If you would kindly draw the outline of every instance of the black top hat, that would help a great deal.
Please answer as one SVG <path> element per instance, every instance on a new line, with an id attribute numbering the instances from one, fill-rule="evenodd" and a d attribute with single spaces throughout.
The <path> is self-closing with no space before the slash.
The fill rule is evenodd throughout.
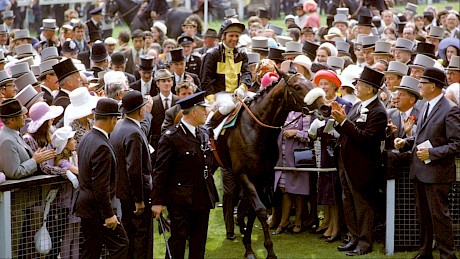
<path id="1" fill-rule="evenodd" d="M 217 31 L 213 29 L 210 28 L 209 30 L 208 28 L 203 36 L 203 38 L 211 37 L 214 38 L 218 38 L 217 33 Z"/>
<path id="2" fill-rule="evenodd" d="M 92 112 L 97 115 L 104 116 L 121 116 L 121 114 L 119 111 L 118 102 L 110 98 L 101 98 L 97 103 L 96 108 L 93 109 Z"/>
<path id="3" fill-rule="evenodd" d="M 171 62 L 180 62 L 185 60 L 184 53 L 182 48 L 178 48 L 170 51 L 171 59 L 170 63 Z"/>
<path id="4" fill-rule="evenodd" d="M 149 56 L 143 55 L 141 56 L 140 57 L 138 66 L 140 70 L 147 71 L 152 71 L 154 66 L 154 58 Z"/>
<path id="5" fill-rule="evenodd" d="M 258 12 L 258 17 L 261 18 L 265 18 L 270 19 L 270 15 L 269 11 L 263 9 L 259 9 Z"/>
<path id="6" fill-rule="evenodd" d="M 95 8 L 91 10 L 90 9 L 90 14 L 92 15 L 96 15 L 101 13 L 103 9 L 103 7 L 97 7 L 99 8 Z"/>
<path id="7" fill-rule="evenodd" d="M 123 96 L 121 106 L 121 112 L 125 114 L 128 114 L 139 109 L 143 106 L 148 102 L 148 99 L 147 99 L 143 97 L 141 92 L 139 91 L 130 91 Z"/>
<path id="8" fill-rule="evenodd" d="M 369 67 L 370 66 L 365 66 L 361 75 L 360 78 L 355 78 L 359 81 L 361 81 L 370 85 L 376 88 L 380 88 L 382 85 L 384 77 L 384 73 L 382 73 L 376 70 Z"/>
<path id="9" fill-rule="evenodd" d="M 270 48 L 268 53 L 268 57 L 267 58 L 272 60 L 276 62 L 283 62 L 285 60 L 283 55 L 282 54 L 286 52 L 282 49 L 274 48 Z"/>
<path id="10" fill-rule="evenodd" d="M 108 56 L 108 54 L 104 43 L 100 42 L 102 43 L 94 43 L 92 46 L 91 55 L 90 59 L 95 62 L 100 62 L 105 60 Z"/>
<path id="11" fill-rule="evenodd" d="M 123 53 L 119 52 L 115 52 L 110 56 L 111 58 L 111 62 L 113 65 L 120 66 L 126 63 L 126 58 Z"/>
<path id="12" fill-rule="evenodd" d="M 396 17 L 397 19 L 396 23 L 407 23 L 407 17 L 402 13 L 399 14 L 398 13 Z"/>
<path id="13" fill-rule="evenodd" d="M 99 31 L 90 31 L 89 34 L 89 42 L 92 42 L 93 43 L 97 41 L 98 40 L 102 40 L 101 36 Z"/>
<path id="14" fill-rule="evenodd" d="M 192 37 L 186 36 L 180 36 L 178 40 L 178 44 L 183 45 L 189 45 L 193 44 L 193 40 L 194 41 Z"/>
<path id="15" fill-rule="evenodd" d="M 55 65 L 53 65 L 53 69 L 55 73 L 58 78 L 58 81 L 60 81 L 72 74 L 75 73 L 79 72 L 79 71 L 75 66 L 72 61 L 72 59 L 67 59 L 63 61 L 62 61 Z"/>
<path id="16" fill-rule="evenodd" d="M 73 40 L 66 40 L 63 44 L 62 46 L 61 53 L 78 53 L 79 51 L 79 50 L 76 44 Z"/>
<path id="17" fill-rule="evenodd" d="M 302 50 L 306 53 L 308 57 L 312 60 L 316 57 L 316 52 L 319 47 L 319 45 L 313 42 L 307 41 L 307 39 L 304 43 Z"/>
<path id="18" fill-rule="evenodd" d="M 366 26 L 370 26 L 370 27 L 374 26 L 372 24 L 372 18 L 371 16 L 361 15 L 360 15 L 358 19 L 358 21 L 357 25 Z"/>
<path id="19" fill-rule="evenodd" d="M 2 103 L 0 105 L 0 118 L 7 118 L 20 116 L 26 114 L 27 112 L 28 111 L 26 107 L 22 106 L 18 100 L 14 98 L 7 98 L 9 99 L 4 99 Z"/>
<path id="20" fill-rule="evenodd" d="M 426 68 L 421 78 L 427 79 L 429 81 L 435 84 L 437 87 L 442 88 L 446 86 L 447 84 L 446 74 L 441 70 L 437 68 L 433 67 L 428 67 L 430 68 Z"/>
<path id="21" fill-rule="evenodd" d="M 205 91 L 201 91 L 201 92 L 196 93 L 188 96 L 178 101 L 177 104 L 179 104 L 182 110 L 187 109 L 200 105 L 201 106 L 209 106 L 205 101 L 205 96 L 206 92 Z"/>
<path id="22" fill-rule="evenodd" d="M 435 45 L 434 45 L 430 43 L 423 42 L 419 42 L 417 45 L 415 52 L 412 55 L 414 56 L 418 54 L 423 54 L 432 58 L 435 59 Z"/>

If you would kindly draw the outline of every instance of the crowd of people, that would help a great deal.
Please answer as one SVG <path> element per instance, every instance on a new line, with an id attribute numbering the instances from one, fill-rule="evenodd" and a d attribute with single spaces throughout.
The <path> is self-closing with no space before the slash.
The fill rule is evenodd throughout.
<path id="1" fill-rule="evenodd" d="M 202 21 L 198 15 L 190 15 L 182 25 L 183 33 L 178 39 L 167 38 L 168 28 L 160 21 L 155 21 L 149 31 L 120 31 L 117 36 L 106 35 L 102 27 L 102 6 L 91 9 L 87 22 L 79 19 L 78 12 L 67 10 L 71 15 L 60 28 L 53 18 L 42 19 L 41 33 L 32 38 L 28 29 L 12 29 L 16 15 L 11 11 L 3 11 L 0 30 L 0 180 L 21 179 L 38 174 L 59 175 L 70 181 L 59 189 L 58 198 L 62 205 L 49 224 L 60 220 L 68 223 L 52 234 L 53 248 L 48 255 L 63 258 L 99 258 L 104 243 L 111 258 L 152 258 L 152 217 L 162 221 L 164 213 L 171 225 L 171 236 L 168 242 L 172 258 L 183 258 L 188 241 L 189 258 L 204 258 L 210 210 L 219 202 L 213 175 L 219 164 L 212 154 L 210 139 L 218 136 L 223 119 L 236 108 L 234 97 L 251 103 L 254 93 L 266 91 L 280 79 L 277 70 L 299 73 L 314 85 L 331 106 L 331 116 L 326 119 L 291 111 L 278 138 L 279 158 L 276 164 L 279 168 L 295 167 L 294 149 L 312 147 L 316 153 L 316 168 L 331 169 L 326 172 L 298 172 L 286 169 L 273 172 L 271 214 L 268 223 L 275 235 L 308 231 L 331 244 L 344 238 L 346 243 L 336 248 L 350 256 L 358 256 L 372 252 L 375 226 L 383 222 L 384 210 L 378 202 L 385 193 L 385 180 L 401 176 L 403 166 L 408 164 L 414 189 L 420 235 L 420 250 L 416 258 L 432 258 L 434 239 L 442 258 L 456 258 L 448 200 L 451 183 L 455 180 L 455 158 L 460 154 L 460 37 L 459 12 L 454 10 L 438 10 L 431 6 L 420 12 L 415 4 L 408 4 L 404 13 L 392 8 L 374 16 L 361 15 L 352 20 L 348 8 L 336 8 L 336 15 L 329 15 L 327 25 L 321 24 L 316 1 L 306 0 L 292 5 L 291 13 L 284 16 L 285 27 L 270 24 L 270 11 L 262 9 L 245 24 L 238 21 L 235 9 L 226 10 L 220 29 L 201 31 Z M 227 240 L 236 240 L 234 214 L 245 194 L 231 168 L 221 168 L 223 188 L 222 205 Z M 81 231 L 66 238 L 59 236 L 72 230 L 71 226 L 79 226 Z M 244 221 L 237 220 L 244 235 Z M 295 209 L 295 220 L 291 222 L 291 211 Z M 319 209 L 324 212 L 321 222 L 318 216 Z M 78 250 L 80 237 L 83 241 Z"/>

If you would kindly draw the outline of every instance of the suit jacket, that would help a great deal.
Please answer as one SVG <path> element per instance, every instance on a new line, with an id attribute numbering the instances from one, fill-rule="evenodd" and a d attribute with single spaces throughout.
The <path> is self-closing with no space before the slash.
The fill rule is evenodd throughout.
<path id="1" fill-rule="evenodd" d="M 161 134 L 162 134 L 168 129 L 170 129 L 175 126 L 174 123 L 176 117 L 181 110 L 181 109 L 180 105 L 177 105 L 177 104 L 166 110 L 165 114 L 165 118 L 162 124 L 161 129 Z"/>
<path id="2" fill-rule="evenodd" d="M 115 214 L 114 210 L 115 206 L 115 196 L 117 180 L 117 163 L 114 149 L 104 134 L 98 130 L 94 128 L 84 135 L 79 144 L 79 157 L 78 161 L 79 175 L 79 186 L 76 203 L 76 216 L 83 218 L 90 218 L 103 220 L 111 217 Z"/>
<path id="3" fill-rule="evenodd" d="M 70 104 L 70 100 L 69 95 L 61 90 L 60 89 L 58 93 L 53 100 L 53 105 L 58 106 L 62 106 L 64 109 L 64 111 L 69 104 Z M 64 113 L 62 114 L 53 120 L 53 124 L 56 125 L 63 117 Z"/>
<path id="4" fill-rule="evenodd" d="M 153 79 L 151 84 L 150 91 L 150 96 L 155 97 L 153 96 L 157 96 L 159 92 L 154 80 Z M 131 88 L 140 92 L 141 92 L 141 79 L 140 79 L 129 85 L 130 87 Z"/>
<path id="5" fill-rule="evenodd" d="M 406 147 L 412 149 L 412 159 L 410 169 L 410 178 L 413 179 L 415 178 L 424 183 L 448 183 L 455 180 L 455 156 L 460 153 L 460 108 L 452 102 L 443 96 L 433 108 L 429 115 L 417 128 L 416 134 L 412 137 L 407 139 Z M 433 147 L 429 149 L 431 163 L 426 164 L 416 156 L 417 146 L 429 139 Z M 420 113 L 425 114 L 426 104 Z"/>
<path id="6" fill-rule="evenodd" d="M 214 181 L 212 174 L 217 167 L 216 167 L 209 143 L 209 136 L 204 128 L 199 128 L 202 137 L 200 142 L 181 122 L 173 130 L 165 132 L 160 141 L 157 158 L 153 174 L 152 205 L 165 205 L 173 207 L 179 207 L 196 210 L 214 208 L 214 204 L 218 201 L 218 196 Z"/>
<path id="7" fill-rule="evenodd" d="M 31 175 L 38 170 L 37 163 L 32 159 L 33 153 L 32 149 L 24 142 L 24 140 L 19 136 L 19 132 L 11 129 L 4 125 L 2 130 L 0 132 L 0 172 L 4 172 L 8 180 L 9 179 L 20 179 Z"/>
<path id="8" fill-rule="evenodd" d="M 103 32 L 102 27 L 102 23 L 100 23 L 94 24 L 92 20 L 91 19 L 87 21 L 86 24 L 88 31 L 88 33 L 94 31 L 98 31 L 100 35 L 100 38 L 103 39 L 102 35 Z"/>
<path id="9" fill-rule="evenodd" d="M 133 121 L 131 119 L 125 118 L 126 119 L 119 120 L 110 136 L 110 142 L 114 149 L 118 164 L 118 169 L 117 173 L 118 177 L 117 190 L 117 198 L 123 200 L 127 200 L 135 202 L 142 202 L 150 197 L 151 187 L 151 164 L 148 143 L 146 136 L 140 127 Z"/>
<path id="10" fill-rule="evenodd" d="M 90 68 L 91 67 L 90 60 L 90 50 L 86 50 L 88 51 L 79 52 L 77 55 L 77 59 L 81 61 L 85 66 L 86 68 Z"/>
<path id="11" fill-rule="evenodd" d="M 125 72 L 124 73 L 125 75 L 128 80 L 128 82 L 130 85 L 136 81 L 136 79 L 132 74 Z"/>
<path id="12" fill-rule="evenodd" d="M 346 172 L 350 177 L 357 191 L 362 193 L 373 194 L 377 191 L 378 180 L 381 176 L 382 170 L 382 154 L 380 149 L 381 141 L 385 140 L 385 131 L 387 124 L 387 113 L 382 103 L 377 98 L 365 107 L 368 109 L 366 121 L 363 121 L 363 117 L 358 110 L 361 105 L 355 105 L 347 115 L 347 119 L 342 126 L 337 126 L 336 129 L 340 134 L 338 142 L 341 155 Z"/>
<path id="13" fill-rule="evenodd" d="M 192 73 L 185 71 L 184 75 L 184 79 L 187 75 L 193 78 L 194 84 L 199 88 L 195 91 L 198 92 L 199 92 L 201 88 L 201 83 L 199 78 L 197 74 Z M 171 90 L 172 90 L 174 94 L 176 94 L 175 90 L 176 84 L 176 82 L 173 78 L 173 86 Z"/>
<path id="14" fill-rule="evenodd" d="M 386 144 L 386 149 L 390 150 L 395 148 L 394 147 L 394 139 L 397 138 L 405 138 L 407 137 L 405 132 L 404 131 L 403 124 L 404 124 L 401 120 L 400 111 L 396 108 L 392 108 L 392 109 L 387 110 L 389 119 L 391 119 L 393 124 L 398 128 L 398 130 L 392 134 L 388 136 L 387 135 Z M 420 121 L 419 114 L 419 109 L 415 106 L 414 105 L 410 115 L 411 116 L 415 116 L 417 119 L 412 129 L 412 133 L 415 133 L 417 126 L 417 122 Z"/>
<path id="15" fill-rule="evenodd" d="M 86 51 L 90 51 L 88 50 L 90 49 L 88 44 L 86 40 L 83 39 L 82 41 L 83 43 L 83 47 L 82 49 L 78 42 L 74 39 L 73 40 L 75 43 L 79 51 L 79 53 Z"/>
<path id="16" fill-rule="evenodd" d="M 122 52 L 127 60 L 126 65 L 125 72 L 132 74 L 134 74 L 135 68 L 136 70 L 136 65 L 134 61 L 133 56 L 132 48 L 130 48 L 127 50 Z"/>
<path id="17" fill-rule="evenodd" d="M 153 97 L 153 104 L 152 108 L 151 113 L 153 117 L 150 129 L 149 140 L 150 143 L 154 148 L 156 151 L 158 148 L 158 143 L 160 139 L 161 135 L 161 127 L 163 122 L 165 118 L 165 112 L 164 105 L 162 102 L 161 97 L 159 94 Z M 176 95 L 172 95 L 172 99 L 171 106 L 174 106 L 179 99 Z"/>

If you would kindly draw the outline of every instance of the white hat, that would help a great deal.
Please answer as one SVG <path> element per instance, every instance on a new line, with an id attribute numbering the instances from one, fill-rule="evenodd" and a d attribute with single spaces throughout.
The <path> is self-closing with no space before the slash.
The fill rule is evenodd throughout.
<path id="1" fill-rule="evenodd" d="M 58 128 L 53 134 L 51 138 L 51 144 L 56 150 L 56 154 L 61 154 L 67 144 L 69 139 L 74 137 L 75 133 L 70 126 L 63 126 L 65 127 Z"/>
<path id="2" fill-rule="evenodd" d="M 104 81 L 106 85 L 112 82 L 124 82 L 126 81 L 126 77 L 124 73 L 120 71 L 109 71 L 104 74 Z"/>
<path id="3" fill-rule="evenodd" d="M 115 44 L 117 43 L 116 39 L 112 37 L 108 37 L 104 40 L 104 44 L 108 45 Z"/>
<path id="4" fill-rule="evenodd" d="M 156 27 L 162 31 L 165 36 L 167 33 L 167 28 L 165 24 L 159 21 L 155 21 L 157 22 L 154 22 L 152 27 Z"/>
<path id="5" fill-rule="evenodd" d="M 71 92 L 69 95 L 70 103 L 65 110 L 64 115 L 64 124 L 65 126 L 69 125 L 71 121 L 85 117 L 92 114 L 92 109 L 96 107 L 97 103 L 100 98 L 99 97 L 90 95 L 89 90 L 85 87 L 79 87 Z"/>
<path id="6" fill-rule="evenodd" d="M 344 86 L 349 87 L 353 89 L 356 89 L 352 82 L 354 82 L 356 78 L 360 78 L 363 68 L 360 67 L 356 65 L 349 65 L 343 70 L 339 76 L 339 78 L 342 83 L 341 87 L 342 86 Z"/>
<path id="7" fill-rule="evenodd" d="M 65 109 L 61 106 L 50 106 L 45 102 L 38 102 L 34 104 L 33 104 L 29 110 L 29 115 L 31 119 L 31 121 L 28 126 L 27 131 L 30 133 L 35 133 L 42 125 L 45 121 L 56 118 L 62 114 L 64 110 Z"/>
<path id="8" fill-rule="evenodd" d="M 329 49 L 331 53 L 331 56 L 337 57 L 338 53 L 337 48 L 332 44 L 328 42 L 324 42 L 326 43 L 322 43 L 319 47 L 320 48 L 325 47 Z"/>
<path id="9" fill-rule="evenodd" d="M 311 77 L 312 78 L 313 78 L 313 74 L 311 70 L 312 61 L 307 56 L 303 55 L 297 55 L 292 62 L 295 64 L 301 65 L 302 66 L 307 69 Z"/>

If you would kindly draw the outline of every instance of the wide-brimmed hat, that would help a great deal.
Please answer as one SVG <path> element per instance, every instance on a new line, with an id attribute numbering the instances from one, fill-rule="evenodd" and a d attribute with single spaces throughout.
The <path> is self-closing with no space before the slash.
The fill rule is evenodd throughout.
<path id="1" fill-rule="evenodd" d="M 121 114 L 119 110 L 118 102 L 110 98 L 101 98 L 97 103 L 96 107 L 92 112 L 97 115 L 104 116 L 121 116 Z"/>
<path id="2" fill-rule="evenodd" d="M 294 38 L 287 36 L 283 36 L 281 35 L 276 37 L 278 43 L 283 47 L 285 47 L 286 43 L 294 40 L 292 39 Z"/>
<path id="3" fill-rule="evenodd" d="M 425 79 L 435 84 L 436 84 L 437 87 L 442 88 L 446 86 L 447 85 L 447 81 L 446 74 L 441 70 L 437 68 L 433 67 L 428 67 L 430 68 L 426 68 L 421 78 Z"/>
<path id="4" fill-rule="evenodd" d="M 123 96 L 120 111 L 125 114 L 128 114 L 139 109 L 145 105 L 148 101 L 148 99 L 143 97 L 142 93 L 138 91 L 130 91 Z"/>
<path id="5" fill-rule="evenodd" d="M 235 18 L 231 18 L 223 21 L 223 22 L 220 29 L 219 34 L 218 36 L 221 37 L 223 33 L 228 32 L 235 32 L 242 33 L 245 29 L 245 25 Z"/>
<path id="6" fill-rule="evenodd" d="M 397 61 L 390 61 L 389 64 L 387 71 L 384 71 L 384 74 L 395 74 L 401 76 L 405 76 L 408 74 L 409 68 L 407 65 L 401 62 Z"/>
<path id="7" fill-rule="evenodd" d="M 249 52 L 247 53 L 248 59 L 248 65 L 250 65 L 257 64 L 260 60 L 260 55 L 259 53 L 255 53 Z"/>
<path id="8" fill-rule="evenodd" d="M 391 52 L 391 43 L 382 41 L 377 41 L 375 44 L 375 49 L 373 53 L 371 53 L 372 56 L 379 55 L 385 55 L 393 57 L 393 55 Z"/>
<path id="9" fill-rule="evenodd" d="M 276 48 L 270 48 L 268 53 L 268 57 L 267 58 L 272 60 L 276 62 L 281 62 L 285 60 L 284 57 L 284 53 L 286 52 L 282 49 Z"/>
<path id="10" fill-rule="evenodd" d="M 54 19 L 43 19 L 42 22 L 42 27 L 39 29 L 44 30 L 55 30 L 57 26 L 56 25 L 56 20 Z"/>
<path id="11" fill-rule="evenodd" d="M 115 52 L 111 54 L 110 59 L 111 57 L 111 62 L 113 65 L 120 66 L 126 64 L 127 60 L 127 59 L 122 52 Z"/>
<path id="12" fill-rule="evenodd" d="M 52 66 L 53 69 L 55 73 L 58 78 L 58 81 L 60 81 L 69 76 L 75 73 L 79 72 L 79 70 L 77 69 L 72 61 L 72 59 L 66 59 Z"/>
<path id="13" fill-rule="evenodd" d="M 41 61 L 43 62 L 52 59 L 58 59 L 58 60 L 62 59 L 62 56 L 59 55 L 57 47 L 51 46 L 52 47 L 48 47 L 42 50 L 40 54 L 41 56 Z"/>
<path id="14" fill-rule="evenodd" d="M 41 63 L 39 66 L 39 79 L 41 80 L 47 75 L 53 73 L 55 73 L 53 67 L 55 65 L 59 63 L 59 61 L 54 59 L 53 61 L 53 59 Z"/>
<path id="15" fill-rule="evenodd" d="M 418 54 L 417 56 L 416 54 L 414 61 L 412 62 L 414 63 L 409 65 L 410 68 L 419 68 L 424 70 L 425 69 L 429 67 L 433 67 L 434 66 L 436 61 L 430 57 L 422 54 Z"/>
<path id="16" fill-rule="evenodd" d="M 92 46 L 90 59 L 94 62 L 101 62 L 107 59 L 108 55 L 107 50 L 103 42 L 100 43 L 94 43 Z"/>
<path id="17" fill-rule="evenodd" d="M 197 27 L 197 22 L 194 20 L 190 19 L 186 19 L 183 23 L 182 26 L 192 26 Z"/>
<path id="18" fill-rule="evenodd" d="M 384 75 L 385 74 L 372 68 L 368 66 L 365 66 L 361 75 L 357 80 L 363 82 L 372 86 L 373 87 L 380 89 L 383 84 Z"/>
<path id="19" fill-rule="evenodd" d="M 271 18 L 270 15 L 269 11 L 263 9 L 259 9 L 257 13 L 257 16 L 260 18 L 265 18 L 269 19 Z"/>
<path id="20" fill-rule="evenodd" d="M 349 87 L 353 89 L 357 89 L 355 87 L 356 78 L 360 77 L 363 70 L 363 68 L 353 64 L 348 66 L 343 70 L 339 76 L 340 80 L 341 80 L 342 84 L 341 86 L 345 87 Z"/>
<path id="21" fill-rule="evenodd" d="M 51 138 L 51 144 L 56 150 L 56 154 L 61 154 L 66 146 L 68 142 L 69 139 L 73 138 L 76 132 L 72 130 L 72 127 L 68 126 L 63 126 L 63 127 L 56 129 Z"/>
<path id="22" fill-rule="evenodd" d="M 31 40 L 33 39 L 30 35 L 30 34 L 29 30 L 25 29 L 21 30 L 19 30 L 15 32 L 15 37 L 13 41 L 15 41 L 21 39 L 27 39 Z"/>
<path id="23" fill-rule="evenodd" d="M 333 83 L 334 84 L 339 88 L 341 85 L 342 84 L 341 81 L 338 76 L 334 71 L 330 70 L 320 70 L 315 73 L 314 82 L 318 87 L 320 79 L 326 79 Z"/>
<path id="24" fill-rule="evenodd" d="M 460 56 L 452 56 L 448 66 L 446 69 L 447 70 L 460 70 Z"/>
<path id="25" fill-rule="evenodd" d="M 4 99 L 2 103 L 0 103 L 0 118 L 6 118 L 15 117 L 23 115 L 27 113 L 28 109 L 22 105 L 21 104 L 17 99 L 13 98 L 6 98 L 8 99 Z"/>
<path id="26" fill-rule="evenodd" d="M 303 47 L 301 43 L 292 41 L 286 43 L 286 49 L 284 53 L 282 54 L 283 56 L 290 55 L 301 55 L 303 54 L 302 47 Z"/>
<path id="27" fill-rule="evenodd" d="M 193 44 L 194 40 L 192 37 L 186 36 L 180 36 L 178 40 L 178 44 L 182 46 L 186 45 L 190 45 Z"/>
<path id="28" fill-rule="evenodd" d="M 394 50 L 399 50 L 408 51 L 412 53 L 413 51 L 413 45 L 414 45 L 413 41 L 406 39 L 402 38 L 399 38 L 396 40 L 395 47 L 391 49 Z"/>
<path id="29" fill-rule="evenodd" d="M 448 37 L 441 40 L 438 47 L 438 53 L 441 59 L 446 60 L 446 51 L 449 46 L 453 46 L 454 47 L 458 50 L 460 49 L 460 40 L 457 38 L 452 37 Z"/>
<path id="30" fill-rule="evenodd" d="M 328 58 L 327 56 L 327 61 L 326 63 L 332 67 L 336 69 L 341 69 L 341 71 L 344 67 L 345 61 L 343 58 L 330 56 Z"/>
<path id="31" fill-rule="evenodd" d="M 372 18 L 371 16 L 361 15 L 358 17 L 358 21 L 357 25 L 363 26 L 367 26 L 371 27 L 373 26 L 372 23 Z"/>
<path id="32" fill-rule="evenodd" d="M 89 13 L 92 15 L 96 15 L 101 13 L 103 9 L 102 5 L 101 7 L 98 7 L 90 10 Z"/>
<path id="33" fill-rule="evenodd" d="M 283 33 L 283 28 L 275 25 L 273 24 L 269 24 L 268 29 L 269 29 L 273 30 L 276 35 L 282 35 Z"/>
<path id="34" fill-rule="evenodd" d="M 11 75 L 12 78 L 16 79 L 25 74 L 26 73 L 30 72 L 29 65 L 28 63 L 16 63 L 16 64 L 10 67 L 10 71 Z"/>
<path id="35" fill-rule="evenodd" d="M 419 80 L 409 76 L 403 76 L 401 82 L 399 86 L 396 86 L 393 88 L 401 90 L 405 90 L 415 95 L 418 99 L 422 99 L 422 97 L 420 94 L 418 84 L 419 86 Z"/>
<path id="36" fill-rule="evenodd" d="M 173 75 L 169 70 L 165 69 L 160 69 L 156 71 L 155 76 L 155 81 L 162 80 L 166 79 L 174 77 L 173 76 Z"/>
<path id="37" fill-rule="evenodd" d="M 435 45 L 434 45 L 430 43 L 422 42 L 418 42 L 420 43 L 417 43 L 416 49 L 412 55 L 414 56 L 419 54 L 423 54 L 430 57 L 431 58 L 435 59 Z"/>
<path id="38" fill-rule="evenodd" d="M 252 44 L 251 44 L 253 52 L 254 51 L 261 51 L 268 52 L 268 38 L 263 36 L 257 36 L 252 38 Z"/>
<path id="39" fill-rule="evenodd" d="M 96 96 L 92 96 L 89 91 L 86 87 L 79 87 L 71 92 L 69 95 L 70 103 L 65 110 L 65 114 L 64 118 L 69 120 L 69 123 L 74 120 L 80 119 L 92 114 L 92 109 L 96 108 L 96 105 L 100 98 Z M 64 122 L 65 125 L 68 125 L 68 123 Z"/>
<path id="40" fill-rule="evenodd" d="M 429 34 L 425 37 L 430 38 L 443 39 L 445 29 L 441 27 L 433 25 L 432 24 L 429 28 Z"/>
<path id="41" fill-rule="evenodd" d="M 348 27 L 348 16 L 343 14 L 336 14 L 334 17 L 333 26 L 338 23 L 343 23 L 347 25 Z"/>
<path id="42" fill-rule="evenodd" d="M 304 42 L 303 49 L 302 47 L 303 52 L 307 54 L 307 55 L 310 59 L 314 59 L 316 56 L 316 52 L 319 47 L 320 46 L 316 43 L 307 40 Z"/>
<path id="43" fill-rule="evenodd" d="M 224 10 L 224 15 L 225 13 L 224 19 L 234 18 L 238 17 L 238 14 L 237 14 L 235 9 L 231 8 L 232 9 L 228 9 Z"/>
<path id="44" fill-rule="evenodd" d="M 206 93 L 205 91 L 201 91 L 201 92 L 196 93 L 183 98 L 176 103 L 179 104 L 182 110 L 191 108 L 197 106 L 202 106 L 207 107 L 210 105 L 205 102 L 205 97 Z"/>
<path id="45" fill-rule="evenodd" d="M 143 55 L 141 55 L 139 59 L 139 64 L 137 65 L 140 70 L 148 72 L 153 70 L 154 66 L 154 57 Z"/>
<path id="46" fill-rule="evenodd" d="M 39 83 L 35 77 L 35 76 L 31 70 L 20 77 L 13 81 L 16 87 L 18 92 L 19 92 L 23 89 L 28 85 L 32 85 L 34 87 L 38 85 Z"/>
<path id="47" fill-rule="evenodd" d="M 27 86 L 22 89 L 22 90 L 18 92 L 14 98 L 18 100 L 22 105 L 29 109 L 38 99 L 44 95 L 44 93 L 42 92 L 38 93 L 32 85 L 27 85 Z"/>
<path id="48" fill-rule="evenodd" d="M 79 49 L 74 41 L 70 39 L 68 39 L 63 43 L 61 53 L 78 53 L 79 51 Z"/>
<path id="49" fill-rule="evenodd" d="M 6 70 L 0 70 L 0 86 L 2 86 L 9 82 L 11 82 L 15 80 L 15 79 L 10 76 Z"/>
<path id="50" fill-rule="evenodd" d="M 20 59 L 31 56 L 34 56 L 34 50 L 32 45 L 30 44 L 25 44 L 15 47 L 16 57 L 16 59 Z"/>
<path id="51" fill-rule="evenodd" d="M 364 36 L 362 40 L 362 49 L 366 49 L 375 48 L 376 42 L 378 41 L 378 37 L 376 36 Z"/>
<path id="52" fill-rule="evenodd" d="M 8 11 L 3 11 L 2 14 L 2 18 L 5 19 L 11 18 L 15 18 L 14 12 L 11 10 L 6 10 Z"/>
<path id="53" fill-rule="evenodd" d="M 340 37 L 338 38 L 343 38 L 342 32 L 337 28 L 335 27 L 331 27 L 328 31 L 326 35 L 324 35 L 324 39 L 330 41 L 335 38 Z"/>
<path id="54" fill-rule="evenodd" d="M 29 133 L 34 133 L 42 126 L 45 121 L 59 117 L 63 112 L 64 110 L 65 109 L 61 106 L 50 106 L 45 102 L 38 102 L 34 104 L 33 104 L 29 110 L 29 116 L 31 120 L 31 121 L 28 126 L 27 131 Z"/>

